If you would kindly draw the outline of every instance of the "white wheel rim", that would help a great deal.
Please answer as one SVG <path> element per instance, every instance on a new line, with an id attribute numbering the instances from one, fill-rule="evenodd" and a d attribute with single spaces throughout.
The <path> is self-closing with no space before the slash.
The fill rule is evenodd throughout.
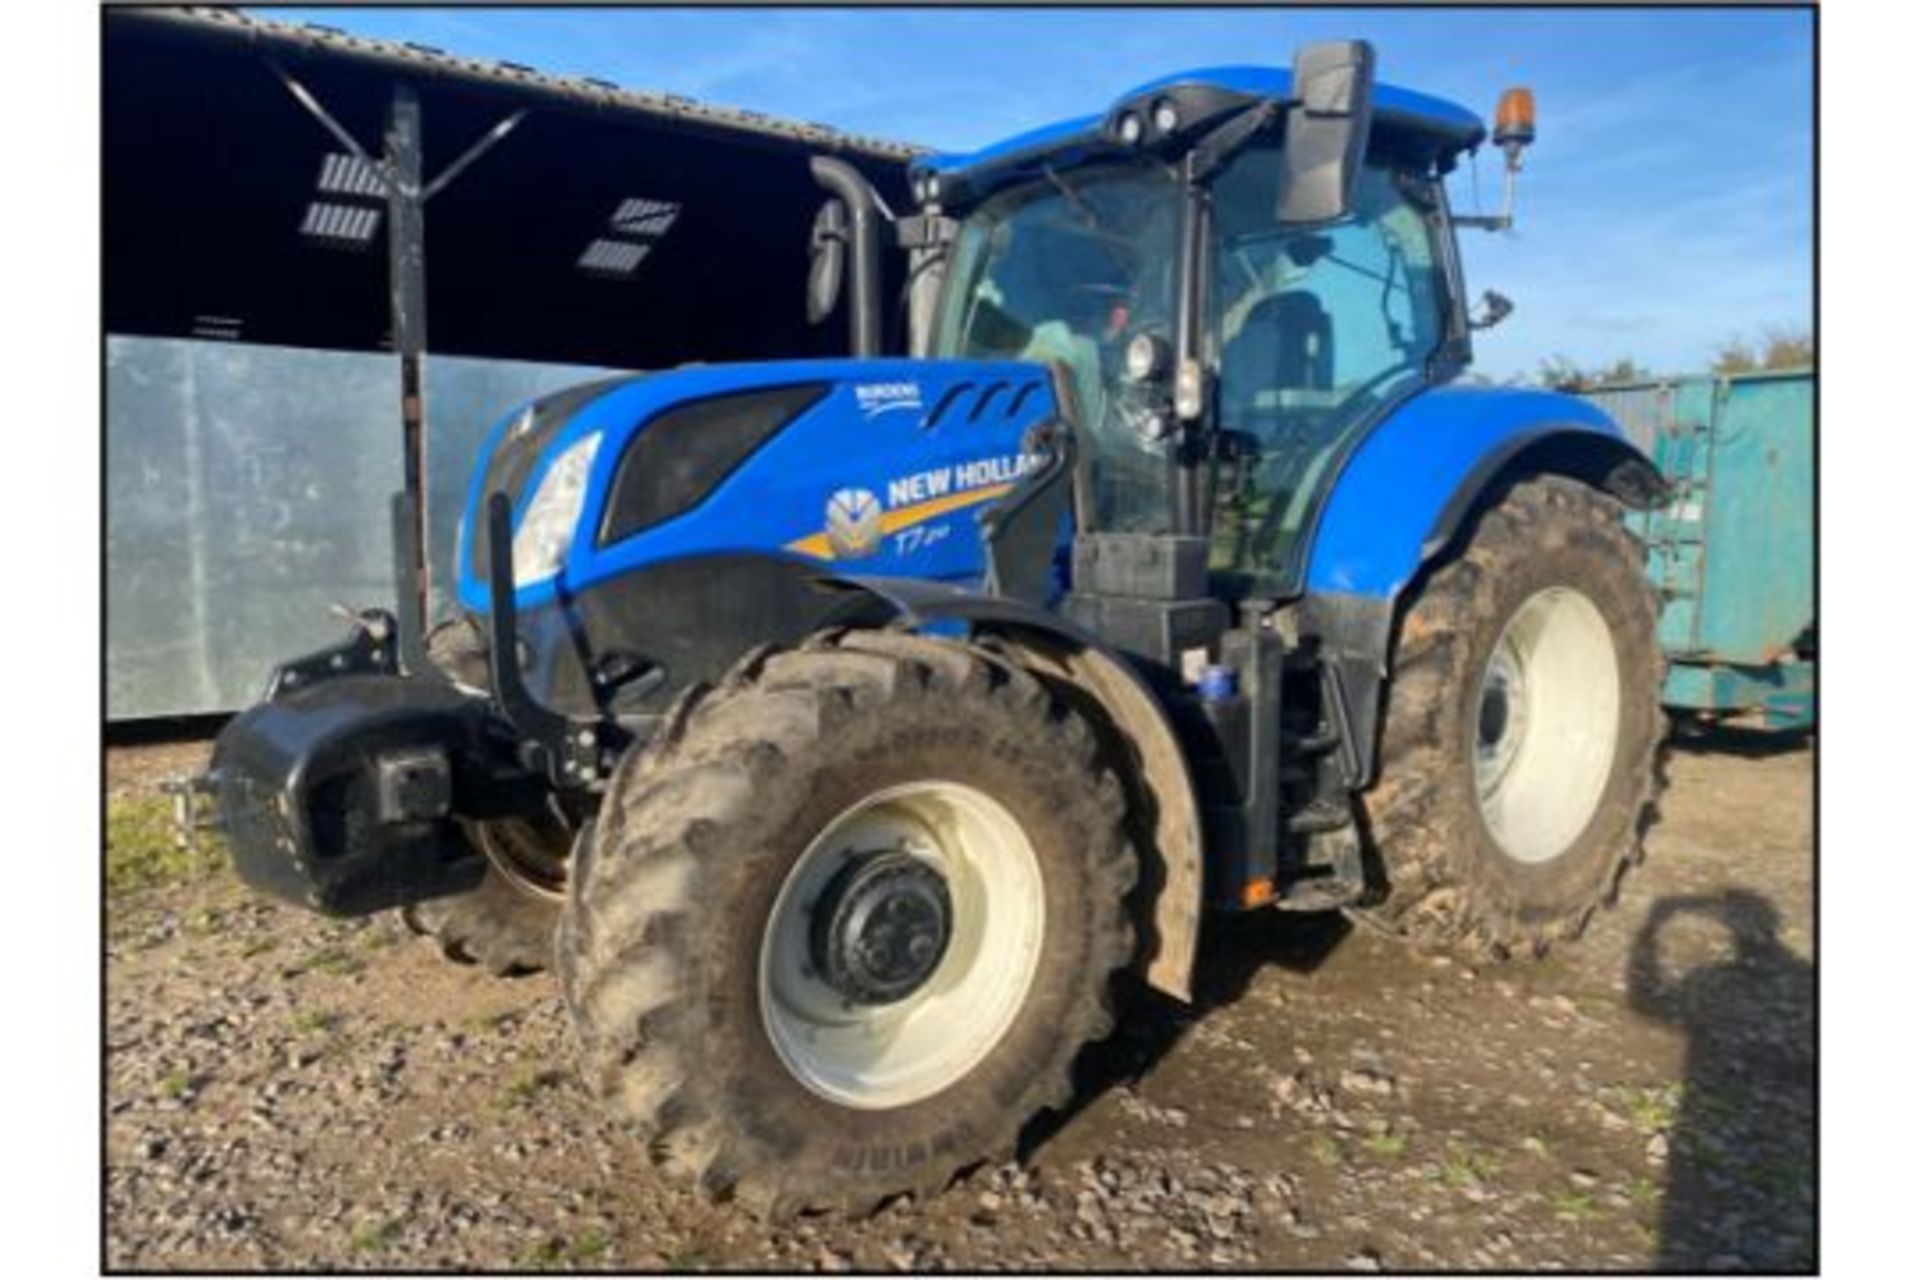
<path id="1" fill-rule="evenodd" d="M 999 1043 L 1025 1000 L 1034 979 L 1044 933 L 1045 901 L 1039 862 L 1024 831 L 1005 807 L 978 790 L 952 782 L 922 782 L 888 788 L 862 800 L 831 821 L 799 857 L 783 883 L 763 933 L 758 990 L 763 1023 L 775 1051 L 792 1075 L 815 1094 L 853 1108 L 878 1110 L 908 1105 L 935 1095 L 969 1073 Z M 952 915 L 945 953 L 921 986 L 893 1004 L 863 1005 L 848 1000 L 815 970 L 811 938 L 813 907 L 850 857 L 892 849 L 904 852 L 938 870 L 947 887 Z"/>
<path id="2" fill-rule="evenodd" d="M 1591 820 L 1612 770 L 1619 733 L 1621 678 L 1610 627 L 1589 598 L 1571 588 L 1553 587 L 1531 596 L 1509 620 L 1482 673 L 1474 727 L 1475 775 L 1481 813 L 1496 842 L 1508 856 L 1527 865 L 1547 862 L 1568 850 Z"/>

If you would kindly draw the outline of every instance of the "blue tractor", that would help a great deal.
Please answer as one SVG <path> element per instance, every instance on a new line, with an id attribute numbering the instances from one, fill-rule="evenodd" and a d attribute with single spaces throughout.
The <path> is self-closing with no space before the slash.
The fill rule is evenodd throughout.
<path id="1" fill-rule="evenodd" d="M 207 779 L 240 874 L 259 889 L 334 915 L 397 908 L 450 954 L 505 972 L 554 964 L 576 1027 L 586 1080 L 685 1179 L 777 1214 L 934 1191 L 965 1166 L 1010 1152 L 1025 1121 L 1069 1100 L 1075 1055 L 1113 1030 L 1118 973 L 1185 999 L 1209 913 L 1344 910 L 1416 943 L 1530 954 L 1579 932 L 1641 852 L 1662 729 L 1655 601 L 1623 512 L 1659 499 L 1658 474 L 1599 409 L 1556 393 L 1455 385 L 1485 313 L 1469 318 L 1454 232 L 1503 220 L 1450 214 L 1443 176 L 1488 138 L 1473 112 L 1374 80 L 1371 47 L 1343 41 L 1303 48 L 1291 71 L 1235 67 L 1182 73 L 1139 87 L 1100 112 L 911 169 L 916 208 L 898 216 L 848 167 L 824 158 L 808 301 L 817 320 L 847 314 L 852 357 L 682 369 L 584 384 L 515 409 L 497 424 L 473 477 L 457 553 L 459 617 L 428 632 L 419 607 L 366 611 L 341 645 L 278 666 L 263 700 L 225 728 Z M 907 253 L 911 357 L 882 354 L 881 253 Z M 1530 99 L 1509 93 L 1494 133 L 1512 169 L 1532 132 Z M 396 563 L 417 563 L 412 512 L 398 499 Z"/>

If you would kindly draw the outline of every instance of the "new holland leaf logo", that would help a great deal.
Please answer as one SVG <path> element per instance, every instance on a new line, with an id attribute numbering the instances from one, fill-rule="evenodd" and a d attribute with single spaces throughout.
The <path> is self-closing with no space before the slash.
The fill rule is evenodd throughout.
<path id="1" fill-rule="evenodd" d="M 835 492 L 827 503 L 825 536 L 835 559 L 857 559 L 871 555 L 878 549 L 883 533 L 883 514 L 879 499 L 871 492 L 862 488 L 847 488 Z"/>
<path id="2" fill-rule="evenodd" d="M 786 550 L 823 559 L 845 560 L 866 558 L 880 552 L 887 537 L 925 526 L 927 531 L 922 538 L 899 541 L 894 550 L 901 555 L 939 541 L 932 523 L 954 512 L 988 503 L 1011 492 L 1020 478 L 1030 470 L 1035 460 L 1027 455 L 1010 454 L 951 463 L 887 481 L 885 500 L 866 488 L 848 487 L 833 491 L 826 504 L 824 528 L 788 543 Z"/>

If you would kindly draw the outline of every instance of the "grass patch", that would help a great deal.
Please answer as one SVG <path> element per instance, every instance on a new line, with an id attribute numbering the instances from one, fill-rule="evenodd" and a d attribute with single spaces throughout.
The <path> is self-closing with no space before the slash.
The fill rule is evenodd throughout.
<path id="1" fill-rule="evenodd" d="M 1457 1188 L 1486 1184 L 1500 1172 L 1501 1162 L 1490 1152 L 1479 1151 L 1460 1143 L 1450 1143 L 1441 1163 L 1441 1176 L 1446 1185 Z"/>
<path id="2" fill-rule="evenodd" d="M 122 796 L 108 799 L 106 829 L 105 876 L 109 895 L 188 882 L 206 877 L 224 861 L 224 849 L 215 838 L 203 836 L 196 847 L 182 848 L 175 841 L 171 801 L 165 796 Z"/>
<path id="3" fill-rule="evenodd" d="M 291 1026 L 295 1031 L 304 1034 L 332 1031 L 340 1022 L 340 1015 L 328 1010 L 302 1010 L 291 1019 Z"/>
<path id="4" fill-rule="evenodd" d="M 1661 1188 L 1655 1181 L 1642 1174 L 1637 1174 L 1627 1180 L 1623 1187 L 1624 1194 L 1635 1205 L 1644 1208 L 1657 1204 L 1661 1197 Z"/>
<path id="5" fill-rule="evenodd" d="M 599 1229 L 589 1229 L 573 1242 L 569 1249 L 569 1261 L 576 1263 L 587 1262 L 600 1258 L 610 1250 L 613 1241 L 607 1233 Z"/>
<path id="6" fill-rule="evenodd" d="M 686 1245 L 678 1249 L 666 1259 L 665 1270 L 672 1272 L 704 1271 L 713 1265 L 713 1260 L 704 1250 L 694 1245 Z"/>
<path id="7" fill-rule="evenodd" d="M 512 1267 L 516 1270 L 557 1270 L 565 1263 L 566 1242 L 554 1237 L 546 1237 L 528 1244 L 519 1249 L 512 1258 Z"/>
<path id="8" fill-rule="evenodd" d="M 1340 1164 L 1343 1157 L 1342 1148 L 1336 1140 L 1324 1134 L 1318 1134 L 1313 1137 L 1309 1150 L 1314 1159 L 1324 1167 L 1332 1168 Z"/>
<path id="9" fill-rule="evenodd" d="M 1384 1158 L 1396 1159 L 1405 1154 L 1408 1146 L 1408 1139 L 1405 1134 L 1389 1133 L 1373 1134 L 1364 1139 L 1362 1144 L 1369 1152 Z"/>
<path id="10" fill-rule="evenodd" d="M 560 1084 L 564 1078 L 563 1072 L 550 1069 L 529 1069 L 516 1076 L 503 1090 L 502 1104 L 508 1107 L 529 1105 L 539 1094 Z"/>
<path id="11" fill-rule="evenodd" d="M 186 1094 L 192 1087 L 193 1082 L 191 1076 L 185 1070 L 175 1070 L 161 1080 L 160 1087 L 163 1094 L 170 1098 L 178 1098 Z"/>
<path id="12" fill-rule="evenodd" d="M 1593 1196 L 1585 1191 L 1566 1190 L 1547 1193 L 1546 1201 L 1549 1207 L 1557 1218 L 1566 1221 L 1587 1221 L 1599 1216 Z"/>
<path id="13" fill-rule="evenodd" d="M 501 1029 L 510 1021 L 513 1015 L 513 1010 L 503 1010 L 494 1012 L 470 1015 L 460 1022 L 461 1029 L 471 1033 L 481 1033 Z"/>
<path id="14" fill-rule="evenodd" d="M 296 976 L 310 972 L 318 972 L 336 976 L 344 976 L 359 972 L 365 968 L 365 962 L 342 948 L 336 946 L 324 948 L 299 960 L 287 970 L 289 975 Z"/>
<path id="15" fill-rule="evenodd" d="M 183 931 L 190 936 L 198 938 L 210 937 L 219 933 L 226 914 L 216 909 L 206 908 L 190 913 L 182 922 Z"/>
<path id="16" fill-rule="evenodd" d="M 368 1253 L 384 1251 L 397 1241 L 405 1225 L 405 1217 L 366 1219 L 355 1230 L 350 1241 L 351 1249 L 357 1253 Z"/>
<path id="17" fill-rule="evenodd" d="M 576 1239 L 569 1241 L 556 1237 L 547 1237 L 524 1246 L 514 1256 L 512 1264 L 516 1270 L 570 1270 L 600 1258 L 611 1246 L 610 1236 L 598 1229 L 589 1229 Z"/>
<path id="18" fill-rule="evenodd" d="M 1615 1106 L 1634 1124 L 1644 1131 L 1663 1134 L 1672 1128 L 1678 1111 L 1680 1087 L 1676 1082 L 1651 1086 L 1613 1085 L 1602 1091 L 1603 1099 Z"/>

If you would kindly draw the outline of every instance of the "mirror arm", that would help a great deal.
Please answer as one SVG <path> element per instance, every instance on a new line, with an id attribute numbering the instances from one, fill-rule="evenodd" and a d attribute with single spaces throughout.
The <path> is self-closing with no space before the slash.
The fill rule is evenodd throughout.
<path id="1" fill-rule="evenodd" d="M 1280 112 L 1280 102 L 1267 98 L 1234 115 L 1200 139 L 1190 151 L 1189 172 L 1193 180 L 1202 181 L 1275 119 Z"/>

